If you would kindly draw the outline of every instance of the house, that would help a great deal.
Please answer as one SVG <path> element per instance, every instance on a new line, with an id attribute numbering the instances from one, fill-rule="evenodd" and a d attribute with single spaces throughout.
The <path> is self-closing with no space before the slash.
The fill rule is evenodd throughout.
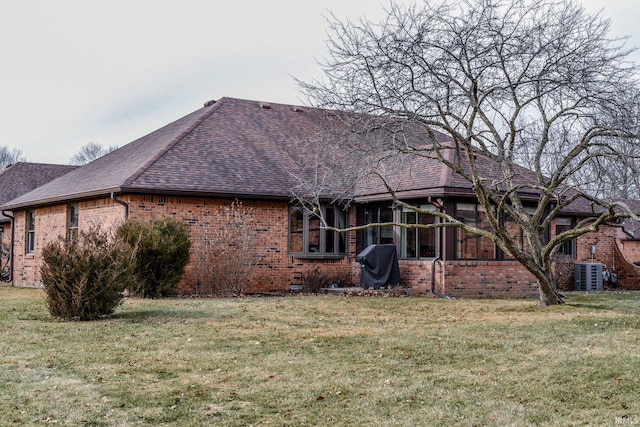
<path id="1" fill-rule="evenodd" d="M 371 243 L 393 243 L 397 247 L 403 284 L 411 286 L 415 295 L 433 291 L 454 296 L 483 297 L 515 297 L 536 296 L 538 292 L 534 277 L 487 239 L 453 229 L 423 230 L 400 227 L 369 228 L 360 232 L 340 233 L 321 228 L 319 220 L 291 201 L 291 191 L 294 184 L 289 170 L 292 158 L 309 148 L 309 142 L 333 123 L 335 114 L 322 109 L 227 98 L 205 103 L 202 108 L 102 157 L 3 204 L 1 208 L 13 214 L 13 284 L 20 286 L 38 285 L 41 248 L 52 239 L 95 226 L 112 229 L 128 218 L 152 219 L 167 216 L 183 219 L 189 226 L 192 242 L 192 258 L 180 287 L 183 293 L 204 293 L 211 286 L 204 272 L 209 261 L 202 240 L 208 227 L 217 227 L 213 218 L 215 210 L 237 199 L 253 211 L 263 257 L 249 283 L 248 290 L 259 292 L 288 290 L 319 267 L 327 275 L 357 283 L 360 270 L 355 255 Z M 483 225 L 483 212 L 467 182 L 436 160 L 422 160 L 397 177 L 398 196 L 432 209 L 443 209 L 472 224 Z M 403 223 L 422 223 L 434 221 L 434 217 L 392 207 L 388 195 L 373 186 L 359 188 L 348 211 L 326 202 L 321 208 L 328 222 L 341 227 L 394 220 Z M 612 250 L 592 252 L 582 248 L 594 245 L 568 245 L 562 250 L 573 260 L 597 258 L 609 266 L 617 262 Z M 571 226 L 580 215 L 587 214 L 586 208 L 559 218 L 550 232 Z M 607 234 L 596 245 L 611 245 L 612 241 Z M 526 169 L 522 169 L 522 179 L 526 179 Z M 617 229 L 606 231 L 617 236 Z"/>
<path id="2" fill-rule="evenodd" d="M 22 162 L 18 162 L 4 169 L 0 174 L 0 206 L 36 188 L 45 184 L 50 181 L 67 173 L 76 168 L 76 166 Z M 0 249 L 2 252 L 2 262 L 0 267 L 6 278 L 11 279 L 9 274 L 11 270 L 9 263 L 10 259 L 11 237 L 11 217 L 6 215 L 4 211 L 0 211 Z"/>

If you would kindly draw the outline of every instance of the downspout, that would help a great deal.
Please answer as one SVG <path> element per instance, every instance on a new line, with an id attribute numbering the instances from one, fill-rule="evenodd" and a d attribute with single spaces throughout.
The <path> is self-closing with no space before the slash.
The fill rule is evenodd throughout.
<path id="1" fill-rule="evenodd" d="M 15 226 L 15 219 L 12 212 L 6 210 L 2 210 L 1 214 L 9 218 L 10 218 L 11 226 L 11 237 L 10 235 L 11 242 L 9 248 L 9 274 L 7 282 L 13 282 L 14 258 L 14 248 Z"/>
<path id="2" fill-rule="evenodd" d="M 445 228 L 441 228 L 438 234 L 439 239 L 439 254 L 432 260 L 431 277 L 431 293 L 436 296 L 441 298 L 450 300 L 454 298 L 436 291 L 435 288 L 435 283 L 436 275 L 435 271 L 436 263 L 440 261 L 442 265 L 442 259 L 440 254 L 443 254 L 445 250 L 444 242 L 447 240 L 444 237 Z M 443 200 L 438 198 L 437 201 L 432 201 L 430 196 L 428 201 L 438 209 L 441 213 L 444 211 Z"/>
<path id="3" fill-rule="evenodd" d="M 436 296 L 440 298 L 451 300 L 454 299 L 454 298 L 436 291 L 435 288 L 435 266 L 437 262 L 441 260 L 440 256 L 435 257 L 432 262 L 431 281 L 431 293 Z"/>
<path id="4" fill-rule="evenodd" d="M 111 193 L 111 198 L 114 202 L 123 206 L 124 206 L 124 220 L 127 221 L 129 214 L 129 204 L 126 202 L 117 198 L 114 192 Z"/>

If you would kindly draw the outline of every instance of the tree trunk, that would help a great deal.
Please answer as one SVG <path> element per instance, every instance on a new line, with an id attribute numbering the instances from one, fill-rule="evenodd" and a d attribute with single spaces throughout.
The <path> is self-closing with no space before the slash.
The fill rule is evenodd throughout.
<path id="1" fill-rule="evenodd" d="M 564 304 L 563 296 L 558 293 L 556 284 L 553 278 L 546 278 L 546 280 L 538 279 L 539 295 L 540 299 L 539 306 L 547 306 Z"/>

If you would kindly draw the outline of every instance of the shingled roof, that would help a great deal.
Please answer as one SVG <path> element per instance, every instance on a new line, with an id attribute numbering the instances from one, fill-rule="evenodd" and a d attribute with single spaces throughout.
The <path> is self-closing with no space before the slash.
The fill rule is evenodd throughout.
<path id="1" fill-rule="evenodd" d="M 18 162 L 4 169 L 0 174 L 0 205 L 3 205 L 10 201 L 31 191 L 77 168 L 77 166 L 52 164 L 22 162 Z M 9 220 L 9 218 L 0 214 L 0 222 L 4 222 Z"/>
<path id="2" fill-rule="evenodd" d="M 291 184 L 287 168 L 285 145 L 315 133 L 326 114 L 324 110 L 280 104 L 270 104 L 231 98 L 222 98 L 216 102 L 210 101 L 202 108 L 114 151 L 48 184 L 12 201 L 6 208 L 13 209 L 92 197 L 113 193 L 154 193 L 209 196 L 255 197 L 289 199 Z"/>
<path id="3" fill-rule="evenodd" d="M 260 198 L 276 200 L 289 200 L 295 184 L 290 173 L 292 150 L 310 150 L 309 141 L 322 142 L 316 137 L 330 126 L 335 126 L 337 113 L 321 109 L 230 98 L 207 102 L 204 107 L 59 178 L 5 204 L 2 209 L 15 209 L 105 196 L 114 193 L 131 193 L 215 197 Z M 391 168 L 399 195 L 407 198 L 457 194 L 474 196 L 469 183 L 437 160 L 408 156 L 409 160 Z M 379 183 L 369 187 L 361 187 L 356 190 L 356 200 L 372 200 L 390 197 Z M 532 172 L 518 167 L 521 176 L 517 179 L 530 181 L 534 178 Z M 499 176 L 499 170 L 485 170 L 486 177 Z M 491 161 L 477 163 L 484 169 L 490 168 Z M 423 130 L 414 137 L 421 138 Z"/>

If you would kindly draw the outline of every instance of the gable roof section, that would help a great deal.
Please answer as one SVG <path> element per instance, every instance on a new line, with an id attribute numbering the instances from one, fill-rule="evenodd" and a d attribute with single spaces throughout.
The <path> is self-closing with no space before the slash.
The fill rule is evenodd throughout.
<path id="1" fill-rule="evenodd" d="M 22 162 L 18 162 L 4 169 L 0 174 L 0 205 L 3 205 L 10 201 L 31 191 L 77 168 L 77 166 L 52 164 Z M 0 222 L 9 221 L 8 217 L 0 214 Z"/>

